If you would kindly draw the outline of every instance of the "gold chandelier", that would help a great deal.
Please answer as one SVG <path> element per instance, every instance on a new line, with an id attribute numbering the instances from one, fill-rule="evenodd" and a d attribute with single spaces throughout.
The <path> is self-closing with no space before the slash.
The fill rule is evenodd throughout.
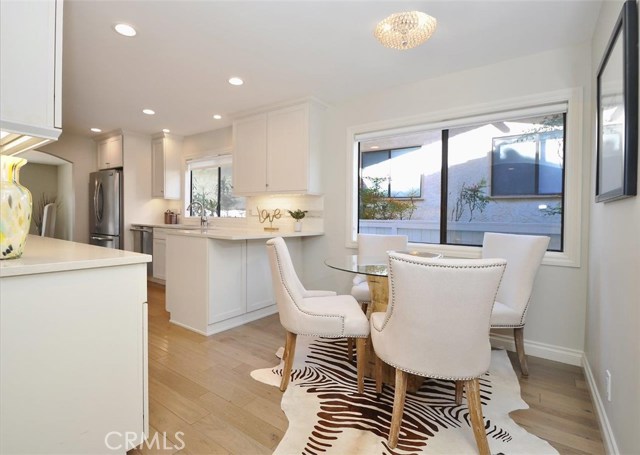
<path id="1" fill-rule="evenodd" d="M 386 47 L 402 50 L 409 49 L 416 47 L 428 40 L 435 30 L 437 23 L 435 18 L 419 11 L 410 11 L 392 14 L 378 23 L 374 31 L 374 36 Z"/>

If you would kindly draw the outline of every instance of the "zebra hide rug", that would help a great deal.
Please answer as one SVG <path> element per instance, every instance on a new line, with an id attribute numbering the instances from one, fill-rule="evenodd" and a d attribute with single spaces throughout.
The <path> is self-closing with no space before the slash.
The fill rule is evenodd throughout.
<path id="1" fill-rule="evenodd" d="M 333 455 L 370 454 L 467 454 L 478 453 L 470 423 L 465 398 L 460 406 L 454 404 L 454 383 L 449 381 L 427 379 L 416 394 L 407 393 L 398 446 L 394 450 L 388 448 L 387 439 L 393 405 L 393 387 L 386 385 L 381 396 L 376 395 L 374 380 L 366 378 L 364 395 L 357 394 L 355 362 L 347 361 L 346 339 L 327 339 L 298 336 L 291 382 L 283 397 L 281 406 L 289 421 L 289 428 L 274 453 L 279 454 L 318 454 Z M 527 432 L 510 419 L 509 412 L 518 409 L 527 409 L 528 405 L 521 399 L 519 384 L 505 351 L 493 350 L 490 370 L 481 380 L 481 391 L 483 410 L 490 449 L 493 454 L 558 454 L 556 450 L 545 441 Z M 282 362 L 276 367 L 252 371 L 251 375 L 255 380 L 278 387 L 282 373 Z M 281 358 L 282 348 L 276 354 Z"/>

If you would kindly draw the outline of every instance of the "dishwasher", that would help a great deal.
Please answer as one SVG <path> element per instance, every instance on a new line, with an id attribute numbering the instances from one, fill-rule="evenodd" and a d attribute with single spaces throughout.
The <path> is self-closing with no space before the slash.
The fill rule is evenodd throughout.
<path id="1" fill-rule="evenodd" d="M 133 234 L 134 240 L 134 252 L 142 253 L 146 254 L 153 255 L 153 228 L 151 227 L 139 225 L 132 225 L 130 229 Z M 153 271 L 153 262 L 147 262 L 147 275 L 152 277 Z"/>

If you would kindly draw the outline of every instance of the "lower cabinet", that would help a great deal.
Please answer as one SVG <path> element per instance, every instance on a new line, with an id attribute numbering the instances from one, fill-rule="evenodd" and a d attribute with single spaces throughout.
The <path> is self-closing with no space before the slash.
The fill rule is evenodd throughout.
<path id="1" fill-rule="evenodd" d="M 43 453 L 78 454 L 124 453 L 142 442 L 148 432 L 146 263 L 133 264 L 27 275 L 2 278 L 0 288 L 0 360 L 2 405 L 0 411 L 0 453 L 23 454 Z"/>
<path id="2" fill-rule="evenodd" d="M 266 248 L 266 240 L 221 240 L 194 236 L 168 235 L 166 256 L 171 258 L 166 267 L 166 306 L 171 315 L 171 322 L 205 335 L 210 335 L 277 312 L 271 282 L 271 275 Z M 301 242 L 300 238 L 286 239 L 295 266 L 300 264 Z"/>
<path id="3" fill-rule="evenodd" d="M 166 241 L 167 235 L 165 230 L 161 229 L 154 229 L 153 238 L 153 260 L 152 264 L 153 272 L 153 278 L 161 280 L 166 280 Z"/>

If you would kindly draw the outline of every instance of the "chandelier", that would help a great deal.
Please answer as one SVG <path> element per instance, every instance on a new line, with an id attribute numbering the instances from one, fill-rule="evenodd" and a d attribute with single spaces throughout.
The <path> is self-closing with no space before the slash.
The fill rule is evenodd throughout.
<path id="1" fill-rule="evenodd" d="M 437 23 L 435 18 L 419 11 L 411 11 L 392 14 L 377 24 L 373 35 L 386 47 L 402 50 L 413 48 L 418 46 L 428 40 L 435 30 Z"/>

